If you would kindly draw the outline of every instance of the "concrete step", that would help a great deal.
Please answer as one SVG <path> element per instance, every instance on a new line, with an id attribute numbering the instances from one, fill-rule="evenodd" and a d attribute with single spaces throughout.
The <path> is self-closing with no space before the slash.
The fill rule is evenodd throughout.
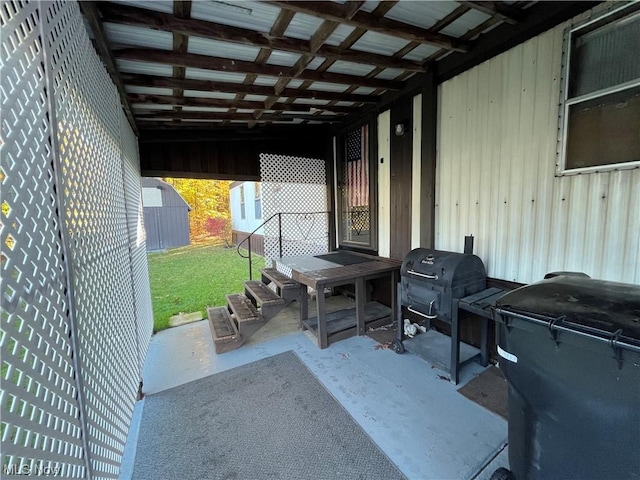
<path id="1" fill-rule="evenodd" d="M 239 325 L 248 324 L 264 321 L 257 309 L 246 295 L 242 294 L 227 294 L 226 298 L 229 308 L 235 316 L 235 318 Z"/>
<path id="2" fill-rule="evenodd" d="M 298 282 L 290 278 L 274 268 L 265 268 L 260 270 L 262 276 L 262 280 L 265 284 L 272 283 L 282 290 L 297 289 L 301 286 Z"/>
<path id="3" fill-rule="evenodd" d="M 256 306 L 263 308 L 266 307 L 273 307 L 280 306 L 285 304 L 285 300 L 274 292 L 266 285 L 260 281 L 246 281 L 244 283 L 246 295 L 254 301 Z"/>
<path id="4" fill-rule="evenodd" d="M 226 307 L 211 307 L 207 309 L 207 314 L 211 331 L 213 336 L 215 352 L 219 354 L 236 349 L 243 343 L 243 341 L 234 322 L 230 316 Z"/>

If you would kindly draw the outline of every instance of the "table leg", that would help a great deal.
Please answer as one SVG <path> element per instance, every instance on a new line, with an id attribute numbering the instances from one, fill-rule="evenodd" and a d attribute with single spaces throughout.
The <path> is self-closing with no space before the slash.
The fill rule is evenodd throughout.
<path id="1" fill-rule="evenodd" d="M 482 326 L 481 349 L 481 365 L 486 367 L 488 364 L 488 337 L 489 323 L 489 319 L 482 317 Z"/>
<path id="2" fill-rule="evenodd" d="M 326 309 L 324 293 L 324 286 L 318 286 L 316 290 L 317 323 L 318 347 L 322 349 L 328 347 L 327 323 L 326 314 Z"/>
<path id="3" fill-rule="evenodd" d="M 451 332 L 451 350 L 450 373 L 450 380 L 454 385 L 458 384 L 459 369 L 460 331 L 458 311 L 458 301 L 454 301 L 452 307 Z"/>
<path id="4" fill-rule="evenodd" d="M 365 334 L 365 314 L 364 309 L 366 292 L 365 285 L 365 281 L 363 277 L 361 277 L 356 279 L 355 284 L 356 310 L 356 325 L 357 335 L 361 336 Z"/>
<path id="5" fill-rule="evenodd" d="M 308 289 L 306 285 L 300 283 L 299 298 L 299 306 L 300 326 L 303 330 L 305 328 L 302 322 L 308 319 Z"/>

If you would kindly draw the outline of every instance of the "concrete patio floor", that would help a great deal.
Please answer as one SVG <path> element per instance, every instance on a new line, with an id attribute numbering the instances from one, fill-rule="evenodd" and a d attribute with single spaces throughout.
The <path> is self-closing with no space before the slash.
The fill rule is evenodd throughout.
<path id="1" fill-rule="evenodd" d="M 485 370 L 477 364 L 469 364 L 462 370 L 460 384 L 455 386 L 439 377 L 443 372 L 413 354 L 396 355 L 392 350 L 376 348 L 378 344 L 368 337 L 355 337 L 338 342 L 323 350 L 318 348 L 311 334 L 298 330 L 297 307 L 295 303 L 272 320 L 247 343 L 237 350 L 220 355 L 215 354 L 209 326 L 206 320 L 160 332 L 152 337 L 143 373 L 145 396 L 289 350 L 294 351 L 318 379 L 408 479 L 427 480 L 488 479 L 496 468 L 507 465 L 507 424 L 505 420 L 464 397 L 456 391 Z M 136 404 L 123 461 L 120 478 L 129 480 L 132 474 L 144 399 Z M 353 300 L 338 296 L 327 298 L 328 311 L 353 306 Z M 178 446 L 172 455 L 180 455 Z"/>

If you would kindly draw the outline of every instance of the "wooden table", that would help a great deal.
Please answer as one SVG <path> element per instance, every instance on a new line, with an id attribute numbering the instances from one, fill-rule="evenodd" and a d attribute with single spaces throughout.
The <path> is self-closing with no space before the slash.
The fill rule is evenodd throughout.
<path id="1" fill-rule="evenodd" d="M 310 330 L 316 335 L 318 348 L 326 348 L 331 341 L 336 341 L 355 335 L 364 335 L 366 326 L 384 318 L 384 323 L 394 322 L 394 310 L 377 302 L 369 302 L 365 283 L 370 280 L 388 276 L 391 281 L 391 306 L 396 304 L 396 286 L 402 261 L 386 258 L 373 256 L 352 252 L 339 251 L 323 255 L 321 259 L 316 256 L 279 257 L 276 262 L 290 269 L 292 278 L 301 284 L 300 299 L 300 318 L 301 326 Z M 323 289 L 350 284 L 355 285 L 356 308 L 344 310 L 327 315 Z M 308 287 L 316 290 L 316 305 L 317 315 L 314 319 L 308 316 Z M 355 256 L 361 263 L 345 265 L 338 263 L 344 255 Z M 336 261 L 331 261 L 333 255 Z"/>

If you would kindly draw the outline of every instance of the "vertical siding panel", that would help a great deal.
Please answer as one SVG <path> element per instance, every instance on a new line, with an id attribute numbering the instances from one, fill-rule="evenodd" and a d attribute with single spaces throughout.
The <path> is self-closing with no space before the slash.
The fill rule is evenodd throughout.
<path id="1" fill-rule="evenodd" d="M 420 191 L 421 193 L 421 180 L 422 176 L 421 172 L 422 166 L 421 157 L 422 149 L 421 151 L 422 140 L 421 136 L 422 130 L 422 94 L 413 97 L 413 134 L 412 157 L 412 199 L 411 210 L 412 214 L 411 229 L 411 249 L 416 248 L 420 246 L 420 226 L 422 221 L 421 202 Z"/>
<path id="2" fill-rule="evenodd" d="M 587 207 L 588 203 L 589 176 L 575 176 L 571 178 L 571 189 L 569 196 L 566 200 L 567 205 L 564 226 L 566 230 L 566 238 L 564 256 L 564 269 L 571 271 L 577 271 L 581 269 L 585 252 L 584 250 L 586 238 Z"/>
<path id="3" fill-rule="evenodd" d="M 536 78 L 536 96 L 538 108 L 536 110 L 536 127 L 533 136 L 535 140 L 539 145 L 536 199 L 534 203 L 536 211 L 536 226 L 533 250 L 533 267 L 530 277 L 522 276 L 523 282 L 529 282 L 541 279 L 549 271 L 550 233 L 551 227 L 553 199 L 555 179 L 557 123 L 561 63 L 562 29 L 556 29 L 545 33 L 538 38 L 538 56 Z"/>
<path id="4" fill-rule="evenodd" d="M 498 234 L 497 228 L 500 209 L 502 205 L 499 173 L 500 169 L 500 158 L 502 154 L 501 138 L 502 134 L 501 108 L 505 77 L 504 73 L 505 65 L 505 56 L 503 55 L 491 60 L 489 92 L 488 138 L 489 146 L 488 152 L 491 172 L 490 201 L 488 208 L 491 240 L 487 239 L 490 243 L 489 253 L 484 261 L 489 275 L 496 276 L 498 260 Z"/>
<path id="5" fill-rule="evenodd" d="M 603 265 L 602 275 L 597 275 L 605 279 L 614 279 L 619 277 L 624 268 L 625 254 L 624 250 L 626 237 L 625 231 L 629 226 L 627 223 L 628 215 L 627 210 L 630 206 L 631 175 L 624 171 L 611 172 L 609 189 L 610 195 L 604 227 L 604 237 L 605 251 L 608 252 L 606 260 Z"/>
<path id="6" fill-rule="evenodd" d="M 588 202 L 585 207 L 587 216 L 585 224 L 589 226 L 585 233 L 585 238 L 583 250 L 583 258 L 581 264 L 581 271 L 591 276 L 599 276 L 603 266 L 603 255 L 596 253 L 604 251 L 604 228 L 595 229 L 590 226 L 597 225 L 604 226 L 609 202 L 608 195 L 610 176 L 610 172 L 597 175 L 590 175 L 588 190 L 589 188 Z"/>
<path id="7" fill-rule="evenodd" d="M 466 145 L 465 152 L 461 169 L 466 177 L 464 186 L 468 191 L 468 196 L 465 201 L 464 195 L 461 200 L 465 206 L 466 218 L 464 230 L 459 233 L 463 234 L 457 239 L 458 251 L 462 251 L 464 244 L 463 236 L 472 234 L 477 236 L 479 227 L 478 209 L 479 199 L 479 192 L 481 187 L 480 178 L 480 160 L 482 153 L 481 149 L 480 116 L 481 103 L 479 94 L 480 74 L 480 68 L 474 68 L 468 77 L 466 114 L 468 135 L 470 143 Z M 469 164 L 469 168 L 465 168 L 465 164 Z"/>
<path id="8" fill-rule="evenodd" d="M 390 227 L 390 207 L 391 203 L 390 194 L 390 111 L 388 110 L 378 116 L 378 156 L 385 160 L 378 165 L 378 247 L 379 255 L 385 257 L 389 257 L 390 253 L 390 238 L 391 234 Z"/>
<path id="9" fill-rule="evenodd" d="M 443 192 L 447 207 L 447 218 L 444 220 L 447 224 L 445 245 L 445 250 L 454 250 L 454 245 L 453 240 L 458 231 L 460 223 L 460 213 L 459 200 L 461 192 L 460 183 L 460 165 L 461 151 L 463 142 L 453 140 L 450 154 L 446 168 L 448 173 L 443 181 Z M 461 75 L 454 78 L 453 88 L 457 93 L 450 116 L 452 124 L 452 131 L 464 135 L 465 133 L 465 119 L 461 109 L 464 108 L 464 97 L 466 97 L 466 82 L 462 81 L 464 76 Z"/>
<path id="10" fill-rule="evenodd" d="M 635 169 L 631 177 L 631 184 L 629 198 L 629 205 L 627 209 L 629 217 L 627 223 L 627 242 L 626 251 L 628 255 L 625 259 L 623 274 L 624 281 L 632 283 L 640 284 L 640 169 Z"/>
<path id="11" fill-rule="evenodd" d="M 453 168 L 455 149 L 455 128 L 456 118 L 455 110 L 457 103 L 453 100 L 448 100 L 444 103 L 439 100 L 440 109 L 439 122 L 438 148 L 439 154 L 436 170 L 437 181 L 436 190 L 436 202 L 437 224 L 436 249 L 447 250 L 449 246 L 452 210 L 451 205 L 451 181 L 453 177 Z M 455 92 L 456 86 L 456 77 L 447 85 L 441 86 L 439 90 L 441 98 L 454 99 L 448 92 Z"/>
<path id="12" fill-rule="evenodd" d="M 476 236 L 474 250 L 479 257 L 485 261 L 489 256 L 489 240 L 493 235 L 490 222 L 491 209 L 492 173 L 492 160 L 490 152 L 492 141 L 490 137 L 492 120 L 490 116 L 491 112 L 490 107 L 491 97 L 489 93 L 491 81 L 491 67 L 494 62 L 485 62 L 479 66 L 478 87 L 478 105 L 476 119 L 478 138 L 476 145 L 479 145 L 476 161 L 480 172 L 471 178 L 479 179 L 478 185 L 477 202 L 474 207 L 476 222 L 474 234 Z"/>
<path id="13" fill-rule="evenodd" d="M 512 170 L 511 197 L 513 201 L 511 208 L 511 218 L 514 225 L 513 232 L 512 254 L 509 264 L 509 279 L 514 280 L 520 275 L 530 277 L 532 265 L 533 240 L 535 228 L 535 211 L 534 192 L 536 187 L 535 180 L 537 176 L 537 160 L 539 145 L 537 139 L 533 136 L 536 111 L 535 98 L 536 98 L 537 40 L 533 40 L 523 45 L 522 78 L 520 89 L 520 114 L 517 138 L 521 146 L 517 156 L 518 160 L 517 167 Z"/>

